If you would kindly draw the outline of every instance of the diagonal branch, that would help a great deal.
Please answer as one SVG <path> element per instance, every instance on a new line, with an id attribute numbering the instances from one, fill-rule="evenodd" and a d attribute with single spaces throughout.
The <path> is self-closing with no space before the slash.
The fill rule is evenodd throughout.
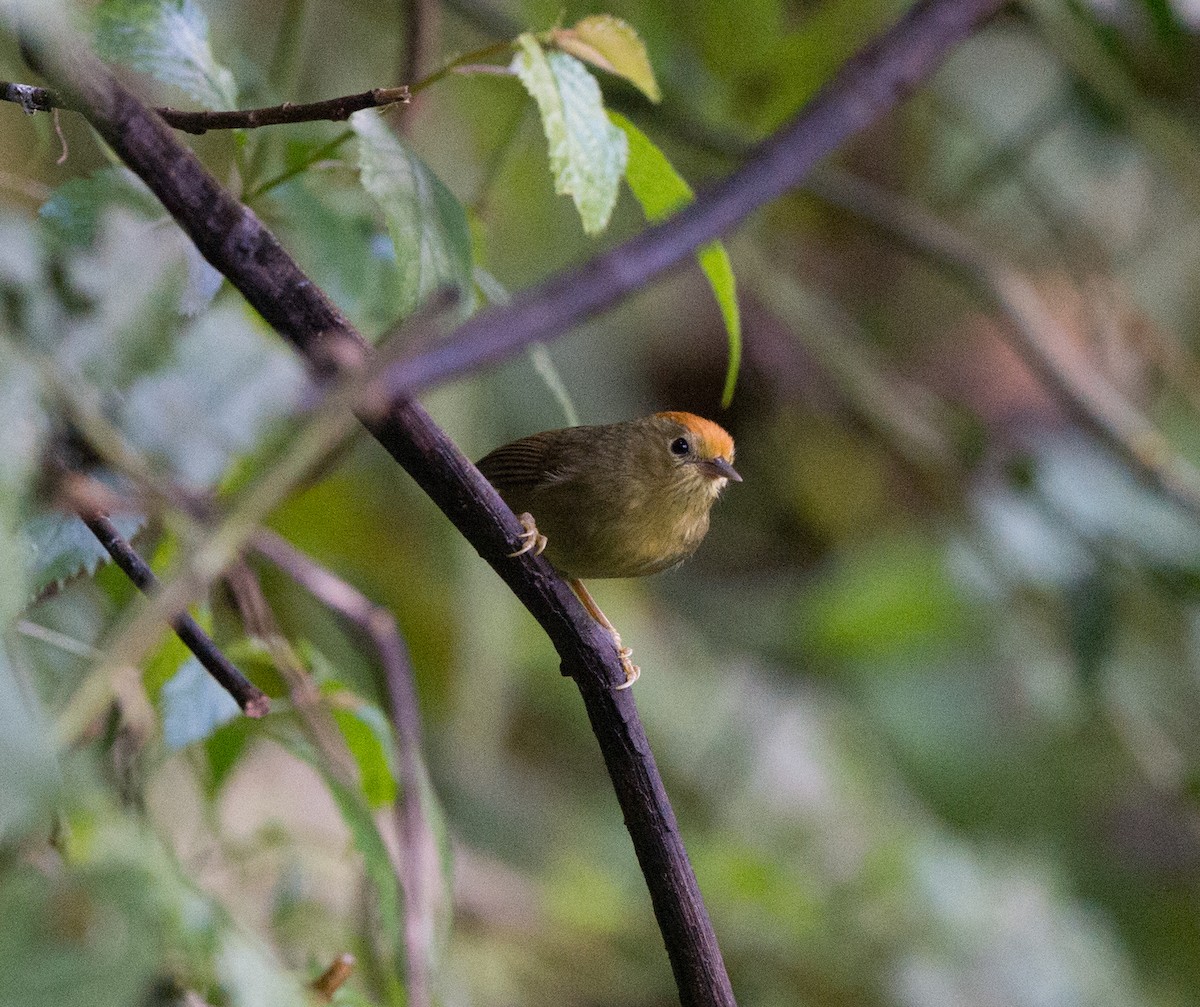
<path id="1" fill-rule="evenodd" d="M 233 664 L 189 614 L 182 612 L 171 618 L 171 625 L 180 639 L 213 677 L 234 699 L 247 716 L 258 718 L 269 712 L 270 704 L 269 698 L 248 680 L 238 668 Z M 152 595 L 158 588 L 158 578 L 129 542 L 124 539 L 110 519 L 104 514 L 81 512 L 80 516 L 117 565 L 142 592 Z"/>
<path id="2" fill-rule="evenodd" d="M 511 560 L 521 528 L 494 490 L 417 403 L 399 396 L 385 417 L 363 416 L 364 424 L 417 481 L 508 584 L 544 628 L 581 693 L 643 872 L 684 1005 L 733 1005 L 732 989 L 679 830 L 630 693 L 613 691 L 623 677 L 612 643 L 545 561 L 527 555 Z M 800 117 L 760 150 L 744 168 L 679 215 L 579 270 L 551 281 L 464 326 L 445 347 L 393 371 L 394 389 L 401 392 L 500 360 L 532 340 L 556 337 L 581 319 L 608 306 L 691 254 L 696 247 L 734 226 L 757 207 L 799 183 L 814 162 L 854 132 L 870 124 L 936 68 L 948 49 L 1000 6 L 1001 0 L 924 0 L 873 46 L 851 62 Z M 148 184 L 204 254 L 275 328 L 295 345 L 319 377 L 337 373 L 338 360 L 362 350 L 363 341 L 321 291 L 303 273 L 254 214 L 231 197 L 175 139 L 164 122 L 137 101 L 88 55 L 44 50 L 46 70 L 120 156 Z"/>

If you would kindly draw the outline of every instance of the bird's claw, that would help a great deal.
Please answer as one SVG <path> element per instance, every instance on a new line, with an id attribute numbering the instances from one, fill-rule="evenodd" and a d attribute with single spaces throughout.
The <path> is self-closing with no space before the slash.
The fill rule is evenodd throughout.
<path id="1" fill-rule="evenodd" d="M 509 554 L 509 558 L 514 558 L 532 551 L 535 556 L 541 555 L 548 543 L 547 537 L 538 531 L 535 520 L 530 513 L 526 512 L 517 517 L 523 528 L 523 532 L 518 536 L 523 546 L 516 551 Z"/>
<path id="2" fill-rule="evenodd" d="M 626 677 L 625 682 L 615 687 L 617 692 L 631 687 L 639 679 L 641 672 L 640 667 L 632 663 L 631 659 L 632 649 L 624 646 L 620 646 L 618 637 L 618 655 L 621 665 Z"/>

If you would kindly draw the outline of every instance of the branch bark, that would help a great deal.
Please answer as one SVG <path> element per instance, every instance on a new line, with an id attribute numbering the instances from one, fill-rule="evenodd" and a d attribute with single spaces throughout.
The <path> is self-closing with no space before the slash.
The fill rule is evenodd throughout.
<path id="1" fill-rule="evenodd" d="M 851 62 L 792 124 L 765 145 L 745 167 L 679 215 L 576 271 L 561 275 L 518 298 L 510 307 L 491 311 L 466 324 L 449 344 L 390 371 L 397 400 L 384 417 L 363 416 L 364 424 L 431 497 L 508 584 L 544 628 L 581 693 L 643 871 L 683 1004 L 729 1006 L 735 1003 L 709 918 L 630 692 L 614 690 L 624 677 L 611 642 L 546 562 L 527 554 L 511 560 L 521 528 L 494 490 L 417 403 L 404 396 L 414 389 L 499 360 L 534 340 L 553 338 L 680 262 L 698 246 L 728 230 L 756 208 L 798 184 L 815 161 L 889 109 L 939 65 L 947 50 L 999 6 L 1002 0 L 923 0 L 889 32 Z M 363 350 L 363 341 L 323 293 L 308 279 L 255 215 L 225 192 L 155 114 L 145 108 L 88 55 L 48 49 L 40 53 L 47 73 L 130 167 L 149 185 L 210 262 L 225 274 L 261 314 L 303 354 L 318 377 L 337 373 L 337 360 Z"/>

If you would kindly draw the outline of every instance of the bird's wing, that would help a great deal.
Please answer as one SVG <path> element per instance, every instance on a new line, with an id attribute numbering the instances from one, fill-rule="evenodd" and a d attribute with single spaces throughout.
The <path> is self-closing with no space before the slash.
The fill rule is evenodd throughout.
<path id="1" fill-rule="evenodd" d="M 523 438 L 495 449 L 476 464 L 478 468 L 500 493 L 528 491 L 555 481 L 559 458 L 558 443 L 552 435 L 558 431 L 548 431 Z"/>

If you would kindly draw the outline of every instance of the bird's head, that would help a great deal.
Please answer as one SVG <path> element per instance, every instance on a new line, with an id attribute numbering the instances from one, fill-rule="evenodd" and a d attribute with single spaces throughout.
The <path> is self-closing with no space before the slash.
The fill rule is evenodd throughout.
<path id="1" fill-rule="evenodd" d="M 703 490 L 713 499 L 731 481 L 741 482 L 742 478 L 733 466 L 735 448 L 732 437 L 718 424 L 692 413 L 677 411 L 656 413 L 651 419 L 660 435 L 661 445 L 681 484 Z"/>

